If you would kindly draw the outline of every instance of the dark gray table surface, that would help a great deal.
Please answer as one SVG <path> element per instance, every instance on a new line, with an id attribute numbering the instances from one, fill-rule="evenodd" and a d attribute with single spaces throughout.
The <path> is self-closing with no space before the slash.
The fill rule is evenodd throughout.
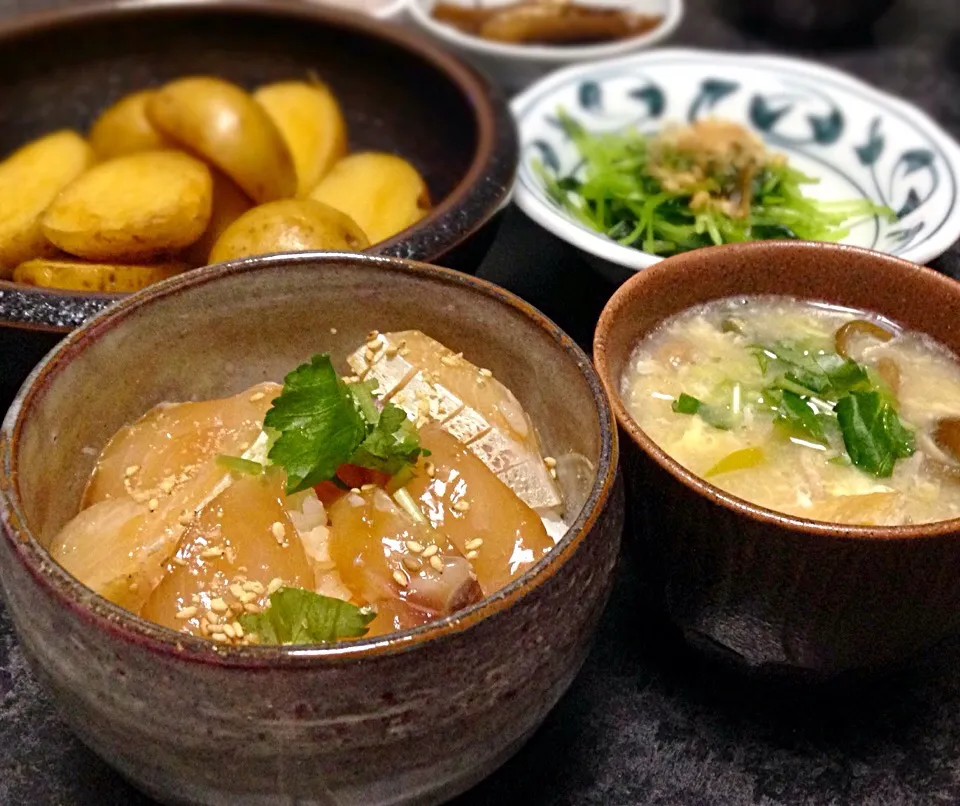
<path id="1" fill-rule="evenodd" d="M 713 666 L 690 653 L 670 630 L 638 604 L 634 574 L 625 560 L 594 649 L 577 681 L 527 746 L 495 775 L 456 802 L 456 806 L 542 804 L 550 806 L 654 804 L 686 806 L 812 806 L 960 804 L 960 645 L 942 646 L 903 670 L 880 677 L 848 679 L 816 688 L 752 680 Z M 4 806 L 101 806 L 150 804 L 67 732 L 26 666 L 7 617 L 0 604 L 0 803 Z M 824 60 L 919 104 L 955 135 L 960 135 L 960 4 L 953 0 L 901 0 L 873 31 L 843 45 L 826 47 L 810 41 L 786 50 Z M 588 346 L 596 316 L 612 289 L 591 273 L 571 249 L 538 230 L 518 212 L 511 210 L 481 274 L 535 303 L 583 344 Z M 762 35 L 745 33 L 718 15 L 708 0 L 688 0 L 688 14 L 674 43 L 732 50 L 785 50 Z M 0 0 L 0 16 L 70 3 L 66 0 Z M 960 278 L 960 250 L 955 248 L 933 265 Z"/>

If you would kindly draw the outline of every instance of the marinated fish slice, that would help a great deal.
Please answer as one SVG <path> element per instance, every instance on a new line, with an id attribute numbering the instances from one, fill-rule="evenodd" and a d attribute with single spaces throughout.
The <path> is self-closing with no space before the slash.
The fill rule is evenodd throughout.
<path id="1" fill-rule="evenodd" d="M 240 455 L 256 438 L 261 429 L 263 417 L 282 388 L 276 384 L 264 382 L 230 398 L 198 402 L 167 404 L 155 407 L 133 424 L 123 428 L 112 438 L 103 451 L 85 492 L 83 502 L 84 507 L 105 499 L 132 495 L 143 500 L 163 498 L 190 479 L 206 461 L 220 454 Z"/>
<path id="2" fill-rule="evenodd" d="M 417 523 L 380 488 L 358 492 L 353 492 L 332 504 L 329 510 L 330 524 L 330 554 L 354 600 L 379 607 L 381 603 L 392 603 L 391 613 L 407 612 L 409 608 L 425 613 L 427 620 L 448 615 L 480 599 L 482 592 L 474 577 L 470 564 L 449 540 L 425 522 Z"/>
<path id="3" fill-rule="evenodd" d="M 207 505 L 186 531 L 162 581 L 140 610 L 143 617 L 170 628 L 205 637 L 224 635 L 223 641 L 233 642 L 234 636 L 223 632 L 225 624 L 233 624 L 240 615 L 266 607 L 270 590 L 282 585 L 314 590 L 315 573 L 287 510 L 283 490 L 285 478 L 282 472 L 272 472 L 259 476 L 239 476 L 214 500 Z"/>
<path id="4" fill-rule="evenodd" d="M 471 561 L 482 591 L 488 595 L 505 586 L 545 555 L 554 545 L 537 514 L 516 495 L 473 454 L 436 424 L 430 424 L 420 431 L 422 446 L 432 451 L 429 460 L 421 460 L 416 477 L 406 486 L 410 494 L 420 501 L 421 508 L 434 527 L 445 535 Z"/>
<path id="5" fill-rule="evenodd" d="M 442 422 L 445 429 L 465 444 L 528 504 L 539 509 L 558 509 L 562 507 L 562 499 L 549 471 L 543 464 L 535 429 L 514 395 L 488 371 L 479 368 L 419 331 L 378 334 L 348 358 L 348 364 L 360 377 L 376 379 L 383 397 L 397 403 L 420 426 L 429 419 Z M 415 384 L 408 394 L 405 388 L 411 383 Z M 445 416 L 452 408 L 453 414 Z"/>

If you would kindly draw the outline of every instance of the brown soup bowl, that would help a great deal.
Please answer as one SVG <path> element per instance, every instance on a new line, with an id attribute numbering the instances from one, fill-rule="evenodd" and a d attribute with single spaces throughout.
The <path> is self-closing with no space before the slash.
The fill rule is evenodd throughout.
<path id="1" fill-rule="evenodd" d="M 623 511 L 615 421 L 589 359 L 567 336 L 530 306 L 495 286 L 463 274 L 399 259 L 329 253 L 251 259 L 179 276 L 132 296 L 72 334 L 33 372 L 8 413 L 0 432 L 0 582 L 23 649 L 75 733 L 137 786 L 165 804 L 272 806 L 296 803 L 354 805 L 441 803 L 480 780 L 520 747 L 569 685 L 583 661 L 608 594 L 619 548 Z M 514 392 L 538 425 L 546 451 L 580 453 L 590 463 L 571 510 L 581 512 L 559 545 L 535 567 L 496 594 L 444 620 L 404 633 L 322 646 L 226 647 L 153 625 L 95 595 L 51 560 L 45 546 L 76 510 L 82 489 L 100 449 L 115 431 L 161 401 L 222 396 L 267 379 L 277 379 L 316 352 L 329 351 L 340 363 L 371 329 L 393 330 L 418 327 L 496 373 Z"/>
<path id="2" fill-rule="evenodd" d="M 908 329 L 923 332 L 960 355 L 960 285 L 935 272 L 886 255 L 847 246 L 793 242 L 765 242 L 705 249 L 674 257 L 636 274 L 614 294 L 603 312 L 595 335 L 594 358 L 621 428 L 627 495 L 627 522 L 652 598 L 692 642 L 761 672 L 817 677 L 893 664 L 959 631 L 960 621 L 960 520 L 899 527 L 845 526 L 790 517 L 738 499 L 687 471 L 656 445 L 627 411 L 620 395 L 622 377 L 637 343 L 667 318 L 706 301 L 738 295 L 774 294 L 837 304 L 880 314 Z"/>
<path id="3" fill-rule="evenodd" d="M 478 74 L 425 37 L 389 23 L 321 4 L 280 0 L 142 0 L 138 2 L 84 3 L 0 23 L 0 158 L 33 139 L 65 127 L 85 133 L 103 110 L 125 94 L 189 75 L 214 75 L 251 89 L 275 81 L 305 79 L 313 72 L 332 87 L 347 119 L 350 151 L 379 150 L 396 153 L 408 159 L 426 179 L 434 206 L 431 212 L 414 226 L 370 248 L 370 253 L 438 263 L 473 273 L 493 241 L 502 208 L 510 196 L 518 158 L 517 132 L 504 97 Z M 5 408 L 30 369 L 64 334 L 123 296 L 42 289 L 0 280 L 0 407 Z"/>

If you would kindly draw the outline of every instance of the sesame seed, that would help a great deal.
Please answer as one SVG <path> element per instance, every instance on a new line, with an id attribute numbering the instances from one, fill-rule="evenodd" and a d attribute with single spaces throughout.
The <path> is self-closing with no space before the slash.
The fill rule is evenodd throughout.
<path id="1" fill-rule="evenodd" d="M 257 392 L 252 395 L 249 399 L 250 402 L 254 403 L 264 399 L 265 395 L 263 392 Z"/>
<path id="2" fill-rule="evenodd" d="M 234 583 L 229 586 L 230 593 L 238 600 L 242 598 L 244 594 L 243 588 L 237 583 Z"/>
<path id="3" fill-rule="evenodd" d="M 159 486 L 162 492 L 169 495 L 173 490 L 176 485 L 176 477 L 170 476 L 162 480 Z"/>
<path id="4" fill-rule="evenodd" d="M 235 564 L 237 558 L 236 551 L 232 546 L 228 546 L 225 551 L 225 553 L 228 563 L 232 565 Z"/>
<path id="5" fill-rule="evenodd" d="M 436 473 L 436 468 L 433 462 L 427 461 L 424 466 L 425 471 L 430 478 L 434 477 Z"/>
<path id="6" fill-rule="evenodd" d="M 238 598 L 242 604 L 247 604 L 253 602 L 255 602 L 257 598 L 257 594 L 249 591 L 244 591 Z"/>
<path id="7" fill-rule="evenodd" d="M 261 594 L 264 592 L 264 586 L 258 581 L 254 580 L 250 580 L 242 583 L 242 586 L 245 591 Z"/>
<path id="8" fill-rule="evenodd" d="M 363 484 L 360 489 L 360 490 L 364 492 L 372 490 L 376 488 L 376 485 L 371 483 L 366 483 L 368 484 Z"/>
<path id="9" fill-rule="evenodd" d="M 556 468 L 551 468 L 549 472 L 550 472 L 550 474 L 553 479 L 557 479 L 558 477 L 557 471 Z"/>
<path id="10" fill-rule="evenodd" d="M 443 571 L 444 565 L 439 555 L 435 555 L 430 558 L 430 565 L 437 571 Z"/>
<path id="11" fill-rule="evenodd" d="M 244 631 L 241 624 L 238 622 L 233 622 L 232 626 L 237 638 L 244 638 Z"/>
<path id="12" fill-rule="evenodd" d="M 228 623 L 223 626 L 223 630 L 224 634 L 228 636 L 229 638 L 233 639 L 237 637 L 234 629 L 232 624 Z"/>
<path id="13" fill-rule="evenodd" d="M 271 526 L 271 532 L 278 543 L 282 543 L 285 539 L 286 535 L 286 530 L 284 525 L 280 521 L 275 521 Z"/>
<path id="14" fill-rule="evenodd" d="M 372 330 L 367 334 L 366 339 L 368 342 L 373 341 L 378 339 L 380 334 L 378 330 Z"/>
<path id="15" fill-rule="evenodd" d="M 179 524 L 185 526 L 190 525 L 193 521 L 196 515 L 191 511 L 185 511 L 179 515 L 178 522 Z"/>
<path id="16" fill-rule="evenodd" d="M 435 544 L 431 544 L 433 545 L 428 546 L 423 550 L 422 555 L 425 558 L 431 558 L 439 552 L 439 547 Z"/>
<path id="17" fill-rule="evenodd" d="M 375 356 L 371 349 L 367 348 L 364 353 L 364 357 L 367 363 L 372 363 Z"/>
<path id="18" fill-rule="evenodd" d="M 221 643 L 226 643 L 230 640 L 225 634 L 221 633 L 215 633 L 211 635 L 211 639 L 216 642 Z"/>
<path id="19" fill-rule="evenodd" d="M 489 378 L 493 377 L 492 371 L 486 368 L 479 368 L 479 374 L 485 378 Z"/>
<path id="20" fill-rule="evenodd" d="M 371 350 L 375 351 L 380 348 L 380 344 L 379 339 L 375 337 L 371 339 L 366 343 L 366 347 Z"/>
<path id="21" fill-rule="evenodd" d="M 228 608 L 224 600 L 218 597 L 210 601 L 209 608 L 216 613 L 221 613 L 226 612 Z"/>
<path id="22" fill-rule="evenodd" d="M 405 543 L 406 548 L 411 552 L 418 554 L 423 553 L 424 549 L 423 545 L 417 541 L 411 540 Z"/>
<path id="23" fill-rule="evenodd" d="M 442 356 L 440 360 L 443 365 L 450 367 L 455 366 L 457 362 L 452 356 Z"/>
<path id="24" fill-rule="evenodd" d="M 244 603 L 244 610 L 246 613 L 255 614 L 262 612 L 262 610 L 257 604 L 253 603 Z"/>
<path id="25" fill-rule="evenodd" d="M 210 633 L 210 625 L 205 619 L 200 621 L 200 632 L 203 637 L 209 637 Z"/>
<path id="26" fill-rule="evenodd" d="M 544 457 L 543 462 L 546 467 L 551 469 L 557 466 L 557 461 L 553 456 Z"/>
<path id="27" fill-rule="evenodd" d="M 478 551 L 472 550 L 474 551 L 468 551 L 465 556 L 467 560 L 472 560 L 476 559 L 479 555 Z"/>
<path id="28" fill-rule="evenodd" d="M 172 562 L 179 566 L 184 567 L 188 564 L 185 559 L 179 555 L 173 555 Z"/>
<path id="29" fill-rule="evenodd" d="M 453 504 L 453 509 L 458 512 L 467 512 L 470 508 L 470 504 L 465 500 L 460 500 Z"/>
<path id="30" fill-rule="evenodd" d="M 350 492 L 354 494 L 360 494 L 361 490 L 361 489 L 357 487 L 350 488 Z"/>
<path id="31" fill-rule="evenodd" d="M 478 549 L 482 546 L 484 542 L 482 538 L 476 538 L 466 542 L 464 547 L 469 551 Z"/>
<path id="32" fill-rule="evenodd" d="M 175 618 L 179 620 L 187 620 L 193 618 L 197 614 L 198 610 L 196 606 L 188 606 L 181 609 L 176 613 Z"/>
<path id="33" fill-rule="evenodd" d="M 129 465 L 125 470 L 125 477 L 129 478 L 135 475 L 140 469 L 140 465 Z"/>
<path id="34" fill-rule="evenodd" d="M 419 571 L 422 567 L 422 563 L 419 559 L 412 557 L 404 557 L 402 561 L 404 566 L 410 571 L 415 572 Z"/>
<path id="35" fill-rule="evenodd" d="M 395 345 L 390 345 L 384 349 L 385 357 L 391 358 L 395 357 L 399 353 L 399 348 Z"/>
<path id="36" fill-rule="evenodd" d="M 271 594 L 283 587 L 284 583 L 281 578 L 277 577 L 270 581 L 267 587 L 267 593 Z"/>
<path id="37" fill-rule="evenodd" d="M 202 551 L 199 556 L 204 559 L 212 559 L 221 557 L 223 554 L 223 547 L 215 546 Z"/>
<path id="38" fill-rule="evenodd" d="M 400 571 L 398 570 L 393 572 L 393 578 L 396 583 L 401 587 L 407 587 L 409 583 L 407 577 Z"/>
<path id="39" fill-rule="evenodd" d="M 210 625 L 219 625 L 219 615 L 211 610 L 208 610 L 204 616 Z"/>
<path id="40" fill-rule="evenodd" d="M 159 500 L 156 498 L 151 498 L 148 502 L 147 507 L 150 512 L 154 512 L 158 509 L 159 505 Z"/>

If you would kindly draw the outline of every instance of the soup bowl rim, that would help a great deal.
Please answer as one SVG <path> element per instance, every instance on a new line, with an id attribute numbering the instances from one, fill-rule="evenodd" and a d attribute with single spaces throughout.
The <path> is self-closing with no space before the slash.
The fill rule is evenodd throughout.
<path id="1" fill-rule="evenodd" d="M 887 543 L 948 538 L 960 540 L 960 517 L 920 524 L 892 526 L 850 525 L 793 516 L 756 504 L 727 492 L 687 469 L 664 450 L 644 430 L 626 407 L 620 391 L 623 375 L 614 378 L 608 351 L 612 329 L 621 316 L 627 315 L 643 296 L 642 290 L 646 284 L 662 275 L 680 274 L 691 265 L 710 263 L 713 256 L 758 253 L 769 259 L 769 251 L 799 254 L 825 252 L 856 254 L 882 264 L 889 271 L 918 274 L 944 293 L 960 296 L 960 284 L 940 273 L 895 256 L 851 245 L 824 242 L 774 241 L 757 241 L 716 246 L 680 254 L 663 260 L 634 275 L 618 288 L 602 310 L 594 336 L 593 351 L 595 365 L 619 426 L 640 450 L 677 481 L 714 504 L 756 522 L 810 538 L 835 538 L 839 540 L 873 540 Z M 896 315 L 882 314 L 896 323 Z M 831 303 L 829 298 L 808 301 Z M 670 315 L 675 316 L 689 309 L 689 306 Z M 712 298 L 700 300 L 704 304 L 719 298 Z M 862 310 L 873 313 L 867 305 Z"/>
<path id="2" fill-rule="evenodd" d="M 488 281 L 452 270 L 400 258 L 341 252 L 306 252 L 240 259 L 176 276 L 129 296 L 71 333 L 39 363 L 24 382 L 0 427 L 0 531 L 14 558 L 42 589 L 81 620 L 121 642 L 137 645 L 148 651 L 202 664 L 253 669 L 314 667 L 395 655 L 456 637 L 517 605 L 548 581 L 567 563 L 594 531 L 612 501 L 618 466 L 618 435 L 614 415 L 590 359 L 573 340 L 541 312 L 512 293 Z M 18 444 L 27 414 L 71 360 L 114 328 L 122 327 L 152 302 L 188 293 L 196 287 L 231 281 L 234 277 L 314 263 L 320 271 L 326 263 L 374 272 L 413 276 L 491 298 L 541 329 L 577 368 L 594 397 L 600 447 L 590 491 L 580 513 L 554 548 L 517 579 L 466 609 L 419 627 L 376 637 L 323 645 L 273 646 L 224 646 L 155 624 L 99 596 L 59 565 L 36 537 L 27 519 L 18 484 Z"/>

